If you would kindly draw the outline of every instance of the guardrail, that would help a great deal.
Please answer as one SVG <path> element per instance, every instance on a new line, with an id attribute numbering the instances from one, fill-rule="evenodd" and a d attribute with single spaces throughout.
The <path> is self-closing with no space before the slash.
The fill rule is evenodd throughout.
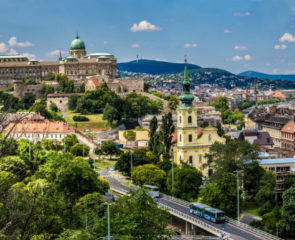
<path id="1" fill-rule="evenodd" d="M 171 240 L 172 239 L 180 239 L 195 240 L 203 240 L 201 239 L 210 240 L 220 240 L 220 238 L 218 237 L 211 236 L 207 236 L 191 235 L 183 235 L 181 236 L 172 236 Z"/>
<path id="2" fill-rule="evenodd" d="M 250 231 L 250 232 L 255 233 L 263 237 L 266 237 L 268 239 L 283 240 L 283 239 L 271 234 L 259 229 L 253 227 L 247 224 L 240 222 L 237 221 L 228 217 L 226 217 L 226 221 L 232 224 L 233 225 L 238 226 L 240 228 Z"/>
<path id="3" fill-rule="evenodd" d="M 201 226 L 205 228 L 208 231 L 216 235 L 222 236 L 222 234 L 225 238 L 223 239 L 230 239 L 230 234 L 227 233 L 205 222 L 191 216 L 168 206 L 164 204 L 158 202 L 158 205 L 167 210 L 171 213 L 171 212 L 178 215 L 178 216 L 182 216 L 184 220 L 188 220 L 192 223 L 196 224 L 197 226 Z"/>

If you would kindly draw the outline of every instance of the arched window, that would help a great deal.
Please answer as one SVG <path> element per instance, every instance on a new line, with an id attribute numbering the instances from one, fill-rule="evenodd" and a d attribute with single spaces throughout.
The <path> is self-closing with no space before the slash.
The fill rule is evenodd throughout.
<path id="1" fill-rule="evenodd" d="M 182 142 L 182 134 L 179 134 L 179 141 Z"/>
<path id="2" fill-rule="evenodd" d="M 188 116 L 188 124 L 192 124 L 192 116 Z"/>
<path id="3" fill-rule="evenodd" d="M 183 161 L 182 160 L 181 156 L 179 156 L 179 162 Z"/>
<path id="4" fill-rule="evenodd" d="M 189 134 L 188 137 L 188 141 L 191 142 L 192 142 L 193 139 L 192 134 Z"/>
<path id="5" fill-rule="evenodd" d="M 182 118 L 183 117 L 179 116 L 179 121 L 180 125 L 182 122 Z"/>
<path id="6" fill-rule="evenodd" d="M 208 141 L 211 142 L 212 140 L 212 135 L 210 133 L 208 136 Z"/>
<path id="7" fill-rule="evenodd" d="M 199 158 L 199 163 L 202 163 L 202 155 L 200 153 Z"/>
<path id="8" fill-rule="evenodd" d="M 189 163 L 192 164 L 193 164 L 193 156 L 191 154 L 189 157 Z"/>

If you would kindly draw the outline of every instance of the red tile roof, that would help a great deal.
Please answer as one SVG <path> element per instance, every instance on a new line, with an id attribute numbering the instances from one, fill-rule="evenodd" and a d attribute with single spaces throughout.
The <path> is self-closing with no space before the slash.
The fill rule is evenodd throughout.
<path id="1" fill-rule="evenodd" d="M 11 122 L 6 126 L 4 130 L 7 132 L 12 128 L 13 128 L 12 132 L 15 133 L 74 133 L 74 129 L 67 124 L 67 123 L 55 121 L 51 122 L 49 120 L 45 119 L 45 120 L 38 121 L 26 120 L 20 122 L 15 125 L 15 123 Z"/>
<path id="2" fill-rule="evenodd" d="M 100 83 L 98 81 L 95 77 L 91 77 L 91 79 L 93 83 L 96 87 L 100 87 Z"/>
<path id="3" fill-rule="evenodd" d="M 295 131 L 295 124 L 294 120 L 291 120 L 286 124 L 285 125 L 282 129 L 281 131 L 283 132 L 292 133 L 292 135 Z"/>

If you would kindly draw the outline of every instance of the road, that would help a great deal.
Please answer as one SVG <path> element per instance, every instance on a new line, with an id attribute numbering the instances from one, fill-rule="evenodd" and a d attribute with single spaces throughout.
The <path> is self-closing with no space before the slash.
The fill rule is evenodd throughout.
<path id="1" fill-rule="evenodd" d="M 227 223 L 224 231 L 230 234 L 231 239 L 242 240 L 258 240 L 267 239 L 257 236 L 256 234 L 240 228 L 237 226 L 230 223 Z M 216 224 L 203 219 L 191 214 L 188 207 L 174 201 L 162 198 L 158 198 L 158 202 L 164 205 L 172 208 L 190 216 L 202 221 L 215 227 L 221 229 L 221 224 Z M 123 177 L 121 177 L 113 171 L 109 169 L 103 169 L 99 171 L 100 176 L 101 176 L 107 179 L 110 183 L 111 187 L 127 192 L 130 190 L 127 186 L 124 186 L 121 182 L 123 181 Z"/>

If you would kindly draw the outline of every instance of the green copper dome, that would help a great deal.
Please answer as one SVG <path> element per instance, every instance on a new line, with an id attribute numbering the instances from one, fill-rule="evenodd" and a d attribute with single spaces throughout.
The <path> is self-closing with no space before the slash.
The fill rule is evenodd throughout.
<path id="1" fill-rule="evenodd" d="M 183 90 L 181 96 L 179 98 L 181 102 L 182 103 L 180 107 L 183 108 L 189 107 L 193 107 L 192 103 L 194 99 L 194 97 L 190 92 L 190 82 L 188 77 L 187 66 L 187 60 L 185 57 L 184 79 L 182 83 L 183 87 Z"/>
<path id="2" fill-rule="evenodd" d="M 80 39 L 78 35 L 76 37 L 72 42 L 70 46 L 71 51 L 72 50 L 79 49 L 85 49 L 85 45 L 83 41 Z"/>

